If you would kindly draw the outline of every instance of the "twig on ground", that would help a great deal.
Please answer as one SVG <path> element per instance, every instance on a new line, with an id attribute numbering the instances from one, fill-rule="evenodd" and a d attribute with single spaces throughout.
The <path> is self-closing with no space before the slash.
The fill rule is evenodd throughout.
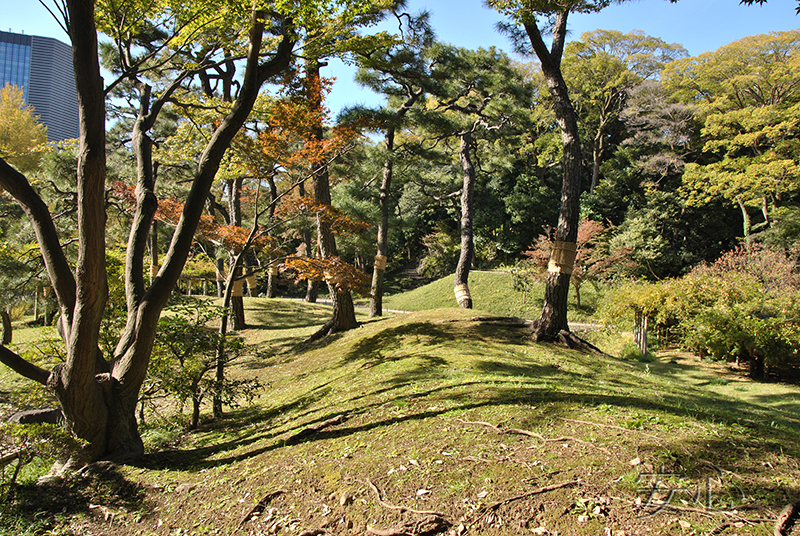
<path id="1" fill-rule="evenodd" d="M 256 514 L 261 512 L 274 498 L 287 492 L 279 489 L 268 493 L 255 505 L 253 507 L 245 516 L 243 516 L 238 525 L 237 529 L 241 528 L 242 526 Z"/>
<path id="2" fill-rule="evenodd" d="M 444 514 L 434 511 L 420 511 L 404 506 L 397 506 L 387 503 L 382 499 L 382 495 L 379 489 L 368 479 L 366 483 L 377 497 L 377 500 L 380 505 L 388 509 L 397 510 L 401 512 L 408 512 L 420 515 L 433 515 L 441 517 L 444 517 Z"/>

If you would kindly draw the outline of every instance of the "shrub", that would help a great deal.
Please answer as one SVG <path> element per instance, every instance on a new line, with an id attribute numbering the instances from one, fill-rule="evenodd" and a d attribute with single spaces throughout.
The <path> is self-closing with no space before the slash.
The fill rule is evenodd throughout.
<path id="1" fill-rule="evenodd" d="M 715 264 L 698 266 L 683 278 L 656 283 L 628 283 L 608 295 L 601 309 L 604 318 L 611 322 L 626 318 L 635 310 L 641 311 L 660 325 L 676 325 L 675 331 L 684 347 L 710 358 L 749 362 L 753 377 L 763 377 L 766 366 L 778 364 L 800 351 L 800 281 L 793 262 L 783 252 L 753 245 L 750 249 L 738 248 L 725 254 Z"/>
<path id="2" fill-rule="evenodd" d="M 241 399 L 252 399 L 260 385 L 257 380 L 243 380 L 237 381 L 226 379 L 220 383 L 214 378 L 207 378 L 207 373 L 216 369 L 220 356 L 226 363 L 237 357 L 244 345 L 241 339 L 230 334 L 223 336 L 208 325 L 212 320 L 221 316 L 222 309 L 205 300 L 189 298 L 174 307 L 159 322 L 158 333 L 151 360 L 150 377 L 144 392 L 148 400 L 158 399 L 161 393 L 166 393 L 177 398 L 181 405 L 191 400 L 192 405 L 191 428 L 198 427 L 201 404 L 209 393 L 217 394 L 224 403 L 232 405 Z"/>

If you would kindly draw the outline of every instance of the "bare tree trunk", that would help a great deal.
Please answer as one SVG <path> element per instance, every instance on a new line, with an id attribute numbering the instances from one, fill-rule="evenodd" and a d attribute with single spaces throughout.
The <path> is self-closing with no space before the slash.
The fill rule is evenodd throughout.
<path id="1" fill-rule="evenodd" d="M 238 177 L 227 181 L 229 204 L 230 225 L 241 227 L 242 223 L 241 196 L 243 181 L 242 177 Z M 246 321 L 243 303 L 243 297 L 241 293 L 237 292 L 232 297 L 230 301 L 230 307 L 233 321 L 232 325 L 234 331 L 246 329 Z M 240 289 L 242 285 L 240 279 L 242 275 L 242 271 L 240 266 L 234 269 L 234 264 L 236 257 L 235 253 L 229 251 L 229 270 L 234 270 L 234 280 L 238 282 L 235 288 Z"/>
<path id="2" fill-rule="evenodd" d="M 561 130 L 563 147 L 561 204 L 554 245 L 548 270 L 543 309 L 540 319 L 535 323 L 535 338 L 539 341 L 556 341 L 562 331 L 569 331 L 567 320 L 567 301 L 574 262 L 580 210 L 580 196 L 582 181 L 582 158 L 577 119 L 560 67 L 566 33 L 568 11 L 564 10 L 556 15 L 551 50 L 547 49 L 535 21 L 524 24 L 534 50 L 539 58 L 553 103 L 554 111 Z"/>
<path id="3" fill-rule="evenodd" d="M 338 291 L 333 284 L 328 284 L 330 296 L 333 306 L 333 317 L 320 331 L 328 334 L 352 329 L 358 326 L 355 316 L 353 300 L 350 291 Z M 313 166 L 313 181 L 316 201 L 326 205 L 331 205 L 331 197 L 327 162 L 323 160 Z M 319 254 L 322 259 L 329 259 L 338 256 L 335 239 L 329 223 L 317 215 L 317 237 Z M 307 60 L 307 76 L 318 81 L 319 77 L 320 62 L 316 60 Z M 322 125 L 320 122 L 314 129 L 313 138 L 320 141 L 324 138 Z M 318 110 L 322 110 L 321 93 L 314 96 L 315 101 L 313 107 Z"/>
<path id="4" fill-rule="evenodd" d="M 3 308 L 5 309 L 0 309 L 0 323 L 2 326 L 2 335 L 0 339 L 0 345 L 5 346 L 12 343 L 12 325 L 10 315 L 7 308 Z"/>
<path id="5" fill-rule="evenodd" d="M 372 318 L 383 314 L 382 304 L 384 277 L 386 268 L 388 249 L 389 207 L 393 169 L 393 157 L 395 130 L 392 126 L 387 129 L 385 140 L 387 155 L 384 164 L 379 200 L 380 218 L 377 230 L 377 253 L 375 258 L 371 288 L 369 316 Z"/>
<path id="6" fill-rule="evenodd" d="M 463 171 L 463 183 L 461 199 L 461 248 L 455 275 L 455 285 L 454 289 L 459 306 L 466 309 L 471 309 L 473 305 L 471 296 L 468 287 L 468 278 L 470 269 L 474 256 L 473 225 L 474 213 L 473 206 L 475 175 L 475 169 L 470 159 L 470 153 L 472 142 L 472 137 L 470 133 L 461 133 L 459 154 Z"/>

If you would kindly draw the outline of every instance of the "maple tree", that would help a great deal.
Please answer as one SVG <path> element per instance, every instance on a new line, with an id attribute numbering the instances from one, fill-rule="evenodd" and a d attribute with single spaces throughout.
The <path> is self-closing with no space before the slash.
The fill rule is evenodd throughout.
<path id="1" fill-rule="evenodd" d="M 129 460 L 144 452 L 135 413 L 138 395 L 147 373 L 157 322 L 194 243 L 194 236 L 215 178 L 231 142 L 247 118 L 265 81 L 284 71 L 290 64 L 293 49 L 302 32 L 335 33 L 358 23 L 360 16 L 371 18 L 380 5 L 376 2 L 304 2 L 301 9 L 278 1 L 265 11 L 228 3 L 205 2 L 202 6 L 179 2 L 125 3 L 114 7 L 88 0 L 66 0 L 61 12 L 71 37 L 81 125 L 76 176 L 78 214 L 76 240 L 78 255 L 74 270 L 65 253 L 51 213 L 27 178 L 0 158 L 0 186 L 17 201 L 32 223 L 60 310 L 59 329 L 66 348 L 66 360 L 51 371 L 34 365 L 5 346 L 0 346 L 0 361 L 22 375 L 52 388 L 60 403 L 70 432 L 84 441 L 85 446 L 65 468 L 99 459 Z M 210 47 L 206 63 L 181 62 L 189 48 L 219 43 L 222 36 L 236 54 L 228 59 L 244 65 L 233 101 L 221 113 L 200 153 L 195 154 L 189 188 L 162 265 L 148 287 L 145 283 L 143 267 L 148 238 L 157 207 L 151 130 L 177 88 L 190 83 L 199 70 L 213 69 L 226 61 L 224 48 Z M 138 110 L 132 135 L 137 164 L 134 210 L 125 259 L 126 322 L 112 355 L 104 355 L 97 344 L 107 295 L 106 252 L 106 95 L 125 80 L 137 91 Z M 119 44 L 120 76 L 106 88 L 101 77 L 97 35 L 99 28 Z M 154 86 L 142 79 L 151 74 L 164 74 L 167 84 Z"/>

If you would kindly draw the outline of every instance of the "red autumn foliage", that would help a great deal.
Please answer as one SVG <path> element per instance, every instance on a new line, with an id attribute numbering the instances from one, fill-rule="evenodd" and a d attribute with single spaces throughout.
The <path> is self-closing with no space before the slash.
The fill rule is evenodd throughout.
<path id="1" fill-rule="evenodd" d="M 323 281 L 331 285 L 339 292 L 354 290 L 365 296 L 370 293 L 370 280 L 368 276 L 350 264 L 343 261 L 338 257 L 327 259 L 312 258 L 301 256 L 295 256 L 287 259 L 283 262 L 280 269 L 282 273 L 291 273 L 295 282 L 299 282 L 304 280 Z"/>

